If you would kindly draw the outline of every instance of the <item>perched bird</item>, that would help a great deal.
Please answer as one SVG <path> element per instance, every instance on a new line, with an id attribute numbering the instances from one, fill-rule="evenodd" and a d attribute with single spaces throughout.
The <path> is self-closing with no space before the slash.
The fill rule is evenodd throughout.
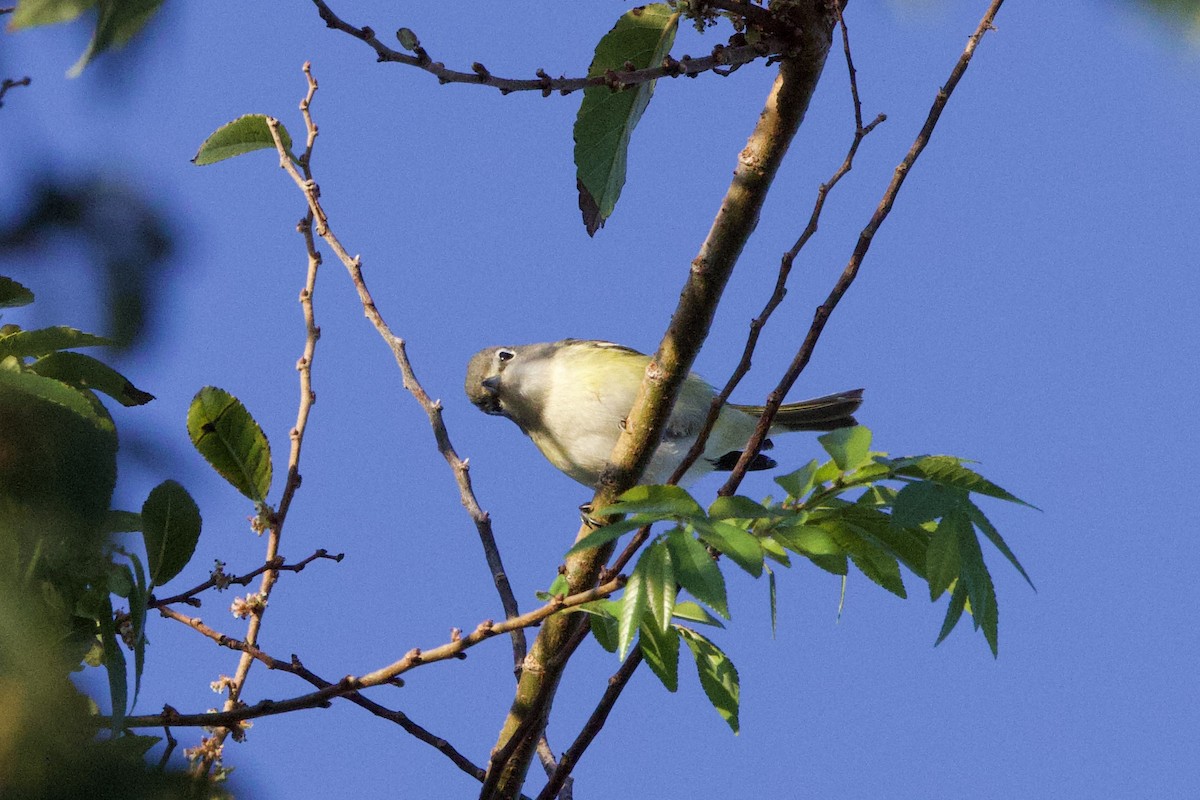
<path id="1" fill-rule="evenodd" d="M 517 424 L 555 467 L 584 485 L 595 487 L 617 441 L 639 390 L 650 357 L 629 348 L 606 341 L 567 339 L 558 342 L 492 347 L 474 354 L 468 365 L 465 389 L 469 400 L 487 414 L 507 417 Z M 694 372 L 686 378 L 660 443 L 642 476 L 643 484 L 665 483 L 694 443 L 716 391 Z M 755 428 L 763 406 L 724 405 L 701 455 L 679 482 L 683 486 L 714 470 L 732 470 Z M 825 431 L 857 424 L 853 414 L 861 404 L 862 390 L 858 389 L 782 406 L 773 421 L 770 433 L 804 430 Z M 750 470 L 770 469 L 776 462 L 760 454 L 751 461 Z"/>

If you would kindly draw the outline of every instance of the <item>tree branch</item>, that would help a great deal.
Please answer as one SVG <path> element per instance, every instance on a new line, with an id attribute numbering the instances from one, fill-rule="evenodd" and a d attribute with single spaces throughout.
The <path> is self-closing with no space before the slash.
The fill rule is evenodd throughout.
<path id="1" fill-rule="evenodd" d="M 435 76 L 441 84 L 458 83 L 487 86 L 497 89 L 503 94 L 526 91 L 536 91 L 547 97 L 556 92 L 564 95 L 593 86 L 607 86 L 615 90 L 650 82 L 664 77 L 695 76 L 704 72 L 736 68 L 761 58 L 768 58 L 790 53 L 790 45 L 787 39 L 770 36 L 754 44 L 716 45 L 708 56 L 697 58 L 686 56 L 678 60 L 668 57 L 659 65 L 639 70 L 614 71 L 593 77 L 553 78 L 540 68 L 533 79 L 505 78 L 493 75 L 479 62 L 474 63 L 471 71 L 458 71 L 446 68 L 443 63 L 434 61 L 420 45 L 416 44 L 410 54 L 392 49 L 381 42 L 369 26 L 355 27 L 339 17 L 324 0 L 312 0 L 326 26 L 341 31 L 367 44 L 375 51 L 378 61 L 402 64 L 423 70 Z M 769 12 L 765 9 L 753 7 L 762 13 L 750 15 L 756 20 Z M 740 5 L 729 1 L 720 5 Z"/>
<path id="2" fill-rule="evenodd" d="M 593 509 L 607 505 L 636 482 L 660 439 L 678 391 L 707 335 L 718 301 L 748 237 L 753 230 L 774 175 L 804 115 L 828 54 L 835 18 L 821 1 L 795 6 L 796 26 L 804 32 L 797 55 L 784 61 L 757 126 L 740 156 L 732 183 L 707 238 L 694 261 L 672 320 L 658 349 L 648 365 L 643 383 L 592 503 Z M 545 720 L 562 671 L 553 659 L 569 639 L 576 621 L 560 618 L 545 624 L 528 655 L 516 696 L 494 751 L 503 751 L 530 719 Z M 483 791 L 480 798 L 515 798 L 524 781 L 537 737 L 526 737 L 502 765 L 494 792 Z M 613 547 L 609 546 L 568 557 L 564 575 L 573 592 L 594 584 Z M 576 540 L 593 529 L 586 520 Z"/>
<path id="3" fill-rule="evenodd" d="M 147 605 L 148 608 L 160 608 L 179 603 L 199 607 L 201 602 L 197 595 L 211 588 L 223 589 L 234 584 L 246 586 L 255 578 L 270 569 L 281 572 L 285 571 L 299 573 L 313 560 L 324 559 L 340 562 L 344 557 L 343 552 L 332 556 L 323 547 L 296 564 L 286 564 L 283 558 L 279 557 L 242 576 L 226 576 L 220 563 L 208 580 L 187 591 L 160 600 L 152 596 Z"/>
<path id="4" fill-rule="evenodd" d="M 443 420 L 441 403 L 431 399 L 419 381 L 408 357 L 404 340 L 394 334 L 381 315 L 365 282 L 360 258 L 349 254 L 329 226 L 327 217 L 319 200 L 320 191 L 309 168 L 309 158 L 317 130 L 309 114 L 307 101 L 311 99 L 311 93 L 303 105 L 309 145 L 305 155 L 300 159 L 304 174 L 297 170 L 280 137 L 278 120 L 267 119 L 280 159 L 280 164 L 304 194 L 311 214 L 316 223 L 316 232 L 334 252 L 348 271 L 366 315 L 390 349 L 401 371 L 403 385 L 421 405 L 429 420 L 439 452 L 451 467 L 460 493 L 460 499 L 474 523 L 507 619 L 517 617 L 519 609 L 507 577 L 491 527 L 489 514 L 478 505 L 469 476 L 469 463 L 456 454 Z M 512 632 L 514 671 L 519 672 L 525 656 L 526 645 L 522 629 L 514 628 Z M 304 68 L 313 90 L 316 86 L 307 62 Z"/>
<path id="5" fill-rule="evenodd" d="M 828 318 L 854 281 L 876 233 L 890 213 L 896 197 L 907 176 L 931 138 L 932 133 L 952 93 L 968 67 L 977 45 L 987 31 L 993 29 L 993 21 L 1004 0 L 992 0 L 975 31 L 969 38 L 945 85 L 939 89 L 925 122 L 905 157 L 895 169 L 892 178 L 871 218 L 861 233 L 847 265 L 826 299 L 816 310 L 810 328 L 796 355 L 776 387 L 767 398 L 766 409 L 751 439 L 729 478 L 718 492 L 723 495 L 735 493 L 754 453 L 758 452 L 767 435 L 772 420 L 787 393 L 807 365 Z"/>

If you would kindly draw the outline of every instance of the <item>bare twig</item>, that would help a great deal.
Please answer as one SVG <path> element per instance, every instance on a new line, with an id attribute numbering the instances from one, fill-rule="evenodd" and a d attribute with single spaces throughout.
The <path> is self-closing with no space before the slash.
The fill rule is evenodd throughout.
<path id="1" fill-rule="evenodd" d="M 296 423 L 289 433 L 290 447 L 286 480 L 277 510 L 270 514 L 267 535 L 266 569 L 262 574 L 258 593 L 259 602 L 248 605 L 250 615 L 242 654 L 233 677 L 227 682 L 228 694 L 224 707 L 227 712 L 243 707 L 240 699 L 249 670 L 256 657 L 258 636 L 271 593 L 279 574 L 279 569 L 271 566 L 278 558 L 278 549 L 284 525 L 293 497 L 301 482 L 299 467 L 302 446 L 309 416 L 316 397 L 311 384 L 311 366 L 320 332 L 315 323 L 313 307 L 313 296 L 320 260 L 312 241 L 312 217 L 310 213 L 299 225 L 299 230 L 305 238 L 308 256 L 305 284 L 299 296 L 305 322 L 305 343 L 297 367 L 299 375 L 299 399 Z M 214 733 L 212 741 L 193 767 L 193 774 L 207 774 L 220 756 L 223 741 L 236 729 L 221 727 Z M 305 66 L 308 90 L 300 106 L 307 120 L 307 109 L 318 86 Z M 303 165 L 306 170 L 315 134 L 313 129 L 307 143 Z"/>
<path id="2" fill-rule="evenodd" d="M 751 439 L 729 478 L 719 491 L 722 495 L 732 494 L 739 484 L 754 453 L 758 452 L 766 436 L 773 418 L 787 393 L 806 366 L 828 319 L 855 279 L 875 234 L 889 215 L 901 186 L 927 144 L 942 112 L 955 88 L 968 67 L 976 47 L 986 32 L 992 29 L 995 16 L 1004 0 L 992 0 L 975 31 L 969 38 L 945 85 L 939 89 L 925 122 L 905 157 L 895 169 L 892 178 L 871 218 L 861 233 L 847 265 L 826 299 L 816 310 L 810 328 L 796 355 L 776 387 L 768 397 L 766 408 Z"/>
<path id="3" fill-rule="evenodd" d="M 29 86 L 31 83 L 31 79 L 28 75 L 18 79 L 4 79 L 0 84 L 0 107 L 3 107 L 3 101 L 4 97 L 10 89 L 20 86 Z"/>
<path id="4" fill-rule="evenodd" d="M 607 86 L 613 90 L 645 83 L 666 77 L 694 76 L 707 71 L 716 71 L 720 74 L 758 59 L 790 54 L 792 46 L 787 38 L 768 37 L 754 44 L 717 45 L 708 56 L 697 58 L 685 56 L 678 61 L 668 56 L 661 64 L 638 70 L 611 71 L 593 77 L 553 78 L 543 70 L 538 70 L 536 78 L 526 79 L 505 78 L 493 75 L 477 61 L 469 72 L 447 69 L 443 63 L 432 60 L 426 51 L 418 44 L 411 53 L 394 50 L 381 42 L 369 26 L 356 27 L 339 18 L 324 0 L 313 0 L 322 19 L 328 27 L 341 31 L 367 44 L 375 51 L 378 61 L 402 64 L 421 69 L 435 76 L 441 84 L 454 83 L 489 86 L 505 94 L 524 91 L 538 91 L 545 97 L 556 92 L 564 95 L 593 86 Z M 767 10 L 759 8 L 754 17 L 771 16 Z M 739 6 L 743 4 L 729 2 L 721 5 Z"/>
<path id="5" fill-rule="evenodd" d="M 517 617 L 519 609 L 507 577 L 491 527 L 489 514 L 479 506 L 472 487 L 467 460 L 460 458 L 453 447 L 443 420 L 441 403 L 430 398 L 417 378 L 407 354 L 404 340 L 393 333 L 383 318 L 365 282 L 360 257 L 351 256 L 330 228 L 327 216 L 319 200 L 320 190 L 307 166 L 317 129 L 309 115 L 307 101 L 311 99 L 311 92 L 303 106 L 309 141 L 308 150 L 300 160 L 304 174 L 298 170 L 280 137 L 278 120 L 267 119 L 280 159 L 280 164 L 304 194 L 311 214 L 316 223 L 316 232 L 334 252 L 348 271 L 366 315 L 390 349 L 400 369 L 404 386 L 420 404 L 429 419 L 438 449 L 453 471 L 461 501 L 475 525 L 507 619 Z M 518 627 L 512 630 L 514 671 L 519 672 L 525 655 L 526 644 L 523 633 Z M 305 63 L 305 73 L 313 90 L 317 87 L 309 66 Z"/>
<path id="6" fill-rule="evenodd" d="M 616 673 L 610 677 L 607 688 L 593 712 L 575 740 L 559 760 L 558 767 L 550 777 L 548 782 L 536 800 L 551 800 L 569 778 L 571 772 L 588 746 L 603 727 L 618 698 L 642 660 L 640 648 L 634 648 L 629 654 Z"/>
<path id="7" fill-rule="evenodd" d="M 619 576 L 589 590 L 555 599 L 538 608 L 502 622 L 484 620 L 471 633 L 464 635 L 456 632 L 449 641 L 428 650 L 412 649 L 396 662 L 358 677 L 348 676 L 315 692 L 280 701 L 264 700 L 254 705 L 245 705 L 216 712 L 181 714 L 175 711 L 158 715 L 129 716 L 123 720 L 127 727 L 159 727 L 163 725 L 221 727 L 245 720 L 310 708 L 327 706 L 331 699 L 376 686 L 395 683 L 396 678 L 418 667 L 446 660 L 463 658 L 467 650 L 484 641 L 498 635 L 510 633 L 512 629 L 533 627 L 564 610 L 607 597 L 621 589 L 626 581 L 625 576 Z M 223 645 L 240 649 L 250 658 L 272 664 L 274 669 L 286 669 L 283 662 L 244 642 L 238 647 L 226 636 Z M 95 716 L 97 725 L 111 724 L 111 718 Z M 174 610 L 164 610 L 174 618 Z"/>
<path id="8" fill-rule="evenodd" d="M 301 572 L 307 565 L 315 560 L 323 559 L 338 562 L 344 559 L 344 553 L 331 555 L 323 547 L 296 564 L 286 564 L 281 556 L 244 575 L 238 576 L 227 576 L 218 568 L 208 580 L 184 592 L 163 599 L 151 598 L 147 605 L 148 608 L 161 608 L 173 604 L 182 603 L 196 607 L 202 604 L 197 595 L 211 588 L 221 589 L 233 584 L 247 586 L 253 579 L 270 569 L 280 572 Z"/>

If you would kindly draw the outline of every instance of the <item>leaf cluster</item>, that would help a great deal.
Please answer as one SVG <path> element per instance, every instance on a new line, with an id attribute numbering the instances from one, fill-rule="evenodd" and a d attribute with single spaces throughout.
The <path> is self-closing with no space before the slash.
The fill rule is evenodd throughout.
<path id="1" fill-rule="evenodd" d="M 926 584 L 931 602 L 949 594 L 948 609 L 935 643 L 943 641 L 967 611 L 995 656 L 998 652 L 998 608 L 994 584 L 984 560 L 980 534 L 1028 581 L 1030 576 L 972 496 L 982 496 L 1029 505 L 971 469 L 958 457 L 939 455 L 896 457 L 871 450 L 871 431 L 858 425 L 818 437 L 830 458 L 822 464 L 815 460 L 775 481 L 786 493 L 784 500 L 759 502 L 743 496 L 718 497 L 706 510 L 685 490 L 676 486 L 638 486 L 625 493 L 618 502 L 596 513 L 626 516 L 580 540 L 569 553 L 602 546 L 635 529 L 666 523 L 665 529 L 650 538 L 629 575 L 622 598 L 590 604 L 580 609 L 591 614 L 591 629 L 599 644 L 623 657 L 634 645 L 669 691 L 677 690 L 679 641 L 685 641 L 693 655 L 704 691 L 717 710 L 736 732 L 738 687 L 736 668 L 718 646 L 694 630 L 689 623 L 722 626 L 718 618 L 731 619 L 722 565 L 730 563 L 755 578 L 768 574 L 772 625 L 775 621 L 775 568 L 792 566 L 797 557 L 845 580 L 851 567 L 899 598 L 908 597 L 901 566 Z M 695 600 L 679 600 L 682 591 Z"/>

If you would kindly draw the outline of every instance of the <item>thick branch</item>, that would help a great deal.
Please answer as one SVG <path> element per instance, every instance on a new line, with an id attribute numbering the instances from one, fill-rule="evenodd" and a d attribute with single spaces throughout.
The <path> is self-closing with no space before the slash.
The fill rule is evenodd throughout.
<path id="1" fill-rule="evenodd" d="M 740 156 L 734 178 L 711 229 L 692 266 L 676 310 L 660 346 L 647 367 L 643 384 L 592 504 L 595 509 L 608 504 L 636 482 L 659 441 L 676 396 L 706 336 L 720 298 L 737 259 L 756 224 L 769 187 L 803 116 L 821 73 L 829 49 L 835 17 L 820 0 L 814 0 L 795 9 L 804 19 L 796 21 L 804 32 L 799 56 L 784 61 L 756 128 Z M 527 724 L 530 719 L 545 721 L 563 666 L 554 656 L 569 639 L 575 621 L 559 617 L 543 626 L 527 658 L 518 691 L 494 749 L 507 750 L 519 731 L 533 728 L 502 765 L 495 791 L 481 794 L 481 798 L 515 798 L 523 784 L 540 730 Z M 594 584 L 612 548 L 602 548 L 567 558 L 565 575 L 573 592 Z M 576 540 L 592 530 L 586 522 Z"/>

